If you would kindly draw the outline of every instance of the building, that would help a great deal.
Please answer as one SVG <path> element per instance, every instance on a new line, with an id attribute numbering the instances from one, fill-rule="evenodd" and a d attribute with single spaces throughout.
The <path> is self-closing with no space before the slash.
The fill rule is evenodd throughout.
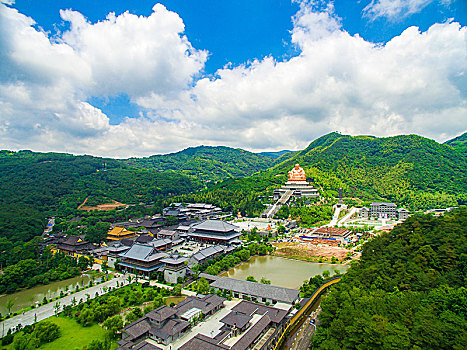
<path id="1" fill-rule="evenodd" d="M 348 237 L 352 234 L 351 230 L 343 228 L 327 227 L 321 227 L 317 228 L 299 236 L 299 238 L 305 241 L 310 241 L 314 244 L 325 244 L 333 246 L 337 246 L 340 244 L 350 241 Z"/>
<path id="2" fill-rule="evenodd" d="M 234 307 L 229 314 L 222 318 L 219 322 L 222 326 L 217 330 L 213 330 L 213 336 L 212 338 L 202 334 L 198 334 L 180 347 L 180 350 L 224 350 L 228 349 L 233 350 L 245 350 L 249 349 L 262 350 L 273 348 L 282 332 L 286 324 L 288 311 L 247 301 L 242 301 Z"/>
<path id="3" fill-rule="evenodd" d="M 217 290 L 229 292 L 232 291 L 235 298 L 250 299 L 254 301 L 265 303 L 275 304 L 279 302 L 287 304 L 294 304 L 299 301 L 300 297 L 298 290 L 264 284 L 253 282 L 240 280 L 227 277 L 220 277 L 209 285 Z"/>
<path id="4" fill-rule="evenodd" d="M 164 305 L 150 312 L 140 319 L 123 328 L 122 331 L 122 340 L 119 341 L 120 349 L 130 349 L 134 346 L 147 339 L 150 338 L 159 343 L 167 345 L 178 338 L 188 330 L 190 326 L 189 322 L 179 319 L 176 315 L 176 310 Z"/>
<path id="5" fill-rule="evenodd" d="M 69 236 L 67 239 L 56 245 L 56 249 L 60 252 L 71 256 L 75 256 L 78 254 L 89 254 L 95 248 L 93 244 L 88 242 L 84 240 L 82 236 Z"/>
<path id="6" fill-rule="evenodd" d="M 188 258 L 182 256 L 178 254 L 172 254 L 160 261 L 165 264 L 164 271 L 164 280 L 169 283 L 178 283 L 178 279 L 181 278 L 183 279 L 186 275 L 187 269 L 187 265 L 184 263 L 188 261 Z"/>
<path id="7" fill-rule="evenodd" d="M 180 239 L 180 233 L 174 230 L 170 230 L 162 229 L 157 234 L 157 238 L 160 239 L 169 239 L 173 241 L 178 241 L 176 240 Z"/>
<path id="8" fill-rule="evenodd" d="M 191 229 L 188 233 L 189 239 L 204 243 L 215 244 L 228 245 L 232 243 L 235 239 L 241 236 L 241 233 L 239 227 L 220 220 L 205 220 L 199 224 L 193 225 Z"/>
<path id="9" fill-rule="evenodd" d="M 377 202 L 373 202 L 370 206 L 370 214 L 369 212 L 370 217 L 376 217 L 381 219 L 385 219 L 396 218 L 396 205 L 393 203 Z"/>
<path id="10" fill-rule="evenodd" d="M 391 219 L 404 220 L 409 216 L 409 211 L 403 208 L 396 209 L 396 205 L 394 203 L 378 202 L 374 202 L 370 204 L 370 208 L 364 207 L 360 208 L 359 216 L 363 218 Z"/>
<path id="11" fill-rule="evenodd" d="M 106 238 L 107 240 L 116 241 L 124 239 L 128 239 L 136 237 L 136 233 L 134 231 L 130 231 L 125 228 L 126 227 L 120 226 L 114 226 L 108 233 Z"/>
<path id="12" fill-rule="evenodd" d="M 200 220 L 213 219 L 219 217 L 222 213 L 222 209 L 211 204 L 201 203 L 190 203 L 185 206 L 180 203 L 173 203 L 168 207 L 163 209 L 163 214 L 165 217 L 169 216 L 173 216 L 177 217 L 180 221 L 188 219 L 195 219 Z"/>
<path id="13" fill-rule="evenodd" d="M 120 254 L 124 253 L 130 249 L 130 246 L 125 245 L 120 241 L 115 241 L 111 243 L 113 244 L 109 244 L 106 249 L 107 249 L 107 262 L 109 267 L 115 268 L 117 261 L 119 258 Z"/>
<path id="14" fill-rule="evenodd" d="M 163 264 L 161 260 L 169 256 L 168 254 L 157 250 L 154 246 L 148 244 L 134 243 L 129 250 L 119 255 L 120 262 L 118 263 L 125 271 L 137 274 L 142 274 L 149 277 L 150 273 L 159 269 L 162 270 Z"/>
<path id="15" fill-rule="evenodd" d="M 220 246 L 210 246 L 212 247 L 205 248 L 192 255 L 189 259 L 188 264 L 190 267 L 196 265 L 196 264 L 201 265 L 208 261 L 208 260 L 213 259 L 225 253 L 224 247 Z"/>
<path id="16" fill-rule="evenodd" d="M 207 317 L 218 311 L 222 307 L 225 299 L 214 295 L 208 295 L 200 298 L 196 297 L 189 297 L 180 303 L 174 308 L 169 307 L 164 305 L 150 312 L 140 319 L 123 328 L 122 331 L 122 340 L 118 342 L 120 346 L 118 350 L 136 349 L 149 338 L 161 344 L 167 345 L 174 341 L 187 332 L 191 325 L 190 321 L 195 317 L 202 313 Z"/>
<path id="17" fill-rule="evenodd" d="M 176 312 L 178 317 L 184 320 L 191 321 L 202 313 L 206 318 L 214 314 L 223 307 L 223 304 L 226 299 L 218 296 L 214 294 L 208 294 L 208 295 L 200 297 L 189 296 L 184 300 L 178 303 L 175 307 Z"/>
<path id="18" fill-rule="evenodd" d="M 396 210 L 396 215 L 398 220 L 403 220 L 407 219 L 409 215 L 409 211 L 403 208 L 400 208 Z"/>

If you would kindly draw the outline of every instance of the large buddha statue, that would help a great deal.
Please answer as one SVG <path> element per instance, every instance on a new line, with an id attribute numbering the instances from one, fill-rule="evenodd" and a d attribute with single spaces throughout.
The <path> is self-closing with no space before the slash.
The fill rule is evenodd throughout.
<path id="1" fill-rule="evenodd" d="M 288 172 L 289 180 L 290 181 L 306 181 L 306 175 L 304 170 L 298 165 L 300 164 L 296 164 L 294 168 L 290 171 Z"/>

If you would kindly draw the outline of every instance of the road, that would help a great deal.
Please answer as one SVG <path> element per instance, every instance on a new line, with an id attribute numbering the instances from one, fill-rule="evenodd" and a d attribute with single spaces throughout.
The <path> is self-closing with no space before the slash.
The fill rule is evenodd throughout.
<path id="1" fill-rule="evenodd" d="M 124 281 L 126 285 L 127 283 L 122 276 L 111 279 L 111 280 L 80 291 L 71 295 L 67 296 L 26 312 L 23 314 L 15 316 L 0 323 L 0 333 L 3 337 L 3 331 L 6 333 L 9 328 L 15 328 L 19 323 L 23 326 L 32 324 L 36 321 L 40 321 L 54 315 L 55 313 L 54 306 L 59 301 L 61 309 L 66 305 L 71 305 L 73 297 L 77 302 L 81 299 L 86 300 L 87 298 L 86 294 L 88 294 L 92 300 L 98 291 L 99 295 L 105 294 L 103 287 L 111 287 L 113 288 L 117 286 L 117 280 L 121 286 Z"/>
<path id="2" fill-rule="evenodd" d="M 331 221 L 329 224 L 323 226 L 331 227 L 334 227 L 337 223 L 341 209 L 340 207 L 335 206 L 334 205 L 335 209 L 332 220 Z"/>
<path id="3" fill-rule="evenodd" d="M 316 324 L 310 324 L 310 320 L 314 318 L 316 319 L 317 315 L 320 313 L 321 309 L 319 306 L 312 314 L 308 316 L 300 327 L 296 332 L 293 337 L 292 343 L 286 348 L 292 350 L 306 350 L 310 348 L 311 337 L 315 334 L 316 330 Z"/>

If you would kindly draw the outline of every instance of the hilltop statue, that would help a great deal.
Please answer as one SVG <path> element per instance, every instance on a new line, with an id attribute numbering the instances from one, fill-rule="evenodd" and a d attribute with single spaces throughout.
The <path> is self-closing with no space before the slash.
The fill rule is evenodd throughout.
<path id="1" fill-rule="evenodd" d="M 298 163 L 296 163 L 294 168 L 290 171 L 288 172 L 289 180 L 290 181 L 306 181 L 306 175 L 304 170 L 300 167 Z"/>

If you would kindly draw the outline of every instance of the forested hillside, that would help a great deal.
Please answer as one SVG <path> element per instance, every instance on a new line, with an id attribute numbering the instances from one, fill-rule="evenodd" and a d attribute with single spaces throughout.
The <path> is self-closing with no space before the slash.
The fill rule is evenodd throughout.
<path id="1" fill-rule="evenodd" d="M 216 198 L 218 193 L 224 193 L 223 197 L 231 198 L 230 205 L 247 213 L 252 212 L 259 213 L 260 209 L 241 192 L 246 191 L 253 200 L 259 195 L 268 195 L 287 180 L 287 173 L 297 162 L 305 169 L 308 179 L 327 197 L 337 197 L 339 187 L 343 188 L 345 197 L 357 197 L 365 201 L 391 201 L 410 210 L 454 206 L 467 203 L 467 158 L 462 151 L 420 136 L 410 135 L 382 138 L 367 136 L 351 136 L 332 133 L 313 141 L 305 150 L 283 156 L 277 159 L 278 165 L 250 177 L 233 182 L 228 181 L 196 194 L 196 198 L 208 200 L 212 197 Z M 216 204 L 223 205 L 222 201 L 217 200 Z"/>
<path id="2" fill-rule="evenodd" d="M 438 218 L 428 215 L 419 215 L 411 217 L 389 233 L 385 233 L 364 245 L 361 260 L 357 263 L 344 275 L 342 279 L 322 300 L 322 311 L 319 317 L 321 322 L 317 335 L 313 338 L 314 348 L 323 349 L 464 349 L 467 342 L 467 291 L 466 287 L 467 269 L 467 209 L 464 207 Z"/>
<path id="3" fill-rule="evenodd" d="M 448 145 L 462 152 L 467 156 L 467 132 L 453 139 L 446 141 L 444 144 Z"/>
<path id="4" fill-rule="evenodd" d="M 248 176 L 260 170 L 265 169 L 273 165 L 273 159 L 264 155 L 252 153 L 244 150 L 221 146 L 214 147 L 206 146 L 201 146 L 197 147 L 189 148 L 176 153 L 161 155 L 155 155 L 144 158 L 131 158 L 123 161 L 127 164 L 135 167 L 153 170 L 160 172 L 174 172 L 195 177 L 197 179 L 205 181 L 220 180 L 235 177 L 243 177 Z"/>
<path id="5" fill-rule="evenodd" d="M 0 212 L 0 237 L 4 237 L 12 242 L 26 241 L 41 233 L 45 226 L 45 218 L 54 215 L 65 215 L 74 210 L 89 196 L 89 203 L 98 204 L 115 200 L 123 203 L 130 204 L 142 202 L 147 203 L 166 196 L 187 193 L 200 188 L 198 183 L 188 177 L 173 173 L 158 173 L 141 169 L 131 169 L 121 162 L 116 160 L 99 158 L 88 156 L 74 156 L 66 154 L 48 153 L 37 153 L 26 151 L 16 152 L 0 151 Z"/>

